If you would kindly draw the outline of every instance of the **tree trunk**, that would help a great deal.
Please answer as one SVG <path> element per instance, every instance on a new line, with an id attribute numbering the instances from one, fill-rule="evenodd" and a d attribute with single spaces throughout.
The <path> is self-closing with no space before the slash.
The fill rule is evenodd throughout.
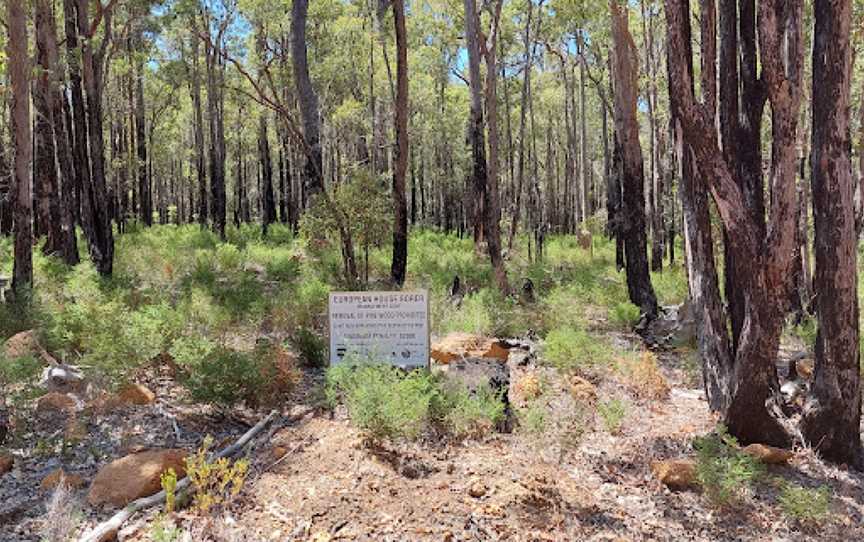
<path id="1" fill-rule="evenodd" d="M 636 108 L 637 100 L 635 58 L 635 46 L 628 29 L 628 17 L 626 5 L 621 5 L 618 0 L 610 0 L 614 46 L 613 55 L 613 71 L 616 84 L 614 97 L 616 134 L 621 147 L 623 200 L 621 228 L 624 239 L 626 271 L 629 297 L 650 318 L 656 317 L 658 310 L 657 300 L 652 286 L 648 269 L 646 228 L 645 223 L 644 176 Z"/>
<path id="2" fill-rule="evenodd" d="M 802 426 L 804 437 L 824 458 L 864 469 L 860 430 L 861 406 L 856 251 L 853 179 L 851 173 L 849 120 L 849 106 L 851 67 L 850 29 L 852 17 L 851 2 L 847 0 L 835 1 L 817 0 L 814 7 L 812 160 L 811 167 L 815 230 L 815 267 L 816 309 L 819 325 L 812 396 L 806 402 Z"/>
<path id="3" fill-rule="evenodd" d="M 145 226 L 151 226 L 153 219 L 153 204 L 152 189 L 147 169 L 148 160 L 147 153 L 144 96 L 143 85 L 143 60 L 139 59 L 135 65 L 135 96 L 134 121 L 136 132 L 137 174 L 138 182 L 140 219 Z M 143 36 L 138 36 L 135 42 L 137 48 L 142 47 Z"/>
<path id="4" fill-rule="evenodd" d="M 262 233 L 266 236 L 268 231 L 269 225 L 277 221 L 276 210 L 276 205 L 272 179 L 273 173 L 265 116 L 262 114 L 259 118 L 258 148 L 262 174 Z"/>
<path id="5" fill-rule="evenodd" d="M 294 76 L 302 120 L 306 159 L 306 164 L 304 170 L 304 186 L 306 193 L 310 197 L 324 191 L 323 172 L 323 159 L 320 138 L 320 123 L 318 113 L 318 97 L 312 85 L 308 67 L 306 36 L 306 23 L 308 8 L 308 0 L 293 0 L 291 19 L 291 48 Z"/>
<path id="6" fill-rule="evenodd" d="M 33 217 L 31 179 L 31 162 L 32 156 L 30 114 L 30 93 L 29 88 L 30 64 L 28 50 L 27 21 L 23 2 L 7 1 L 6 23 L 8 30 L 7 55 L 9 81 L 11 88 L 11 121 L 14 150 L 13 184 L 14 208 L 14 256 L 12 286 L 12 293 L 16 300 L 26 300 L 33 283 L 32 249 L 33 241 Z"/>
<path id="7" fill-rule="evenodd" d="M 406 188 L 406 174 L 408 154 L 408 78 L 407 35 L 403 0 L 394 0 L 393 7 L 397 60 L 395 115 L 396 153 L 393 174 L 393 188 L 392 192 L 394 211 L 393 241 L 391 271 L 391 280 L 399 288 L 404 284 L 406 271 L 408 251 L 408 234 Z"/>

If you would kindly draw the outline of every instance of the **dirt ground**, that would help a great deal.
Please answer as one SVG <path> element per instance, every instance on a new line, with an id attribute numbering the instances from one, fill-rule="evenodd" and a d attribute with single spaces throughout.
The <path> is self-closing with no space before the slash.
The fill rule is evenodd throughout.
<path id="1" fill-rule="evenodd" d="M 716 426 L 700 390 L 683 368 L 682 358 L 673 352 L 659 356 L 661 369 L 671 389 L 666 400 L 642 400 L 614 377 L 598 383 L 598 396 L 621 398 L 629 406 L 620 430 L 610 435 L 595 418 L 577 432 L 559 419 L 550 420 L 550 430 L 540 435 L 520 429 L 460 442 L 439 439 L 371 447 L 350 424 L 344 411 L 327 412 L 316 408 L 316 392 L 322 381 L 321 371 L 307 372 L 295 396 L 270 428 L 252 443 L 250 475 L 239 497 L 217 516 L 205 519 L 180 511 L 173 519 L 188 532 L 178 540 L 271 541 L 446 541 L 635 541 L 648 540 L 739 541 L 864 540 L 864 475 L 821 463 L 811 451 L 799 450 L 790 465 L 769 468 L 770 478 L 732 510 L 717 510 L 697 491 L 672 492 L 651 475 L 650 461 L 692 455 L 692 439 Z M 185 404 L 167 377 L 157 374 L 148 377 L 159 398 L 156 403 L 90 420 L 87 437 L 74 449 L 55 455 L 23 452 L 15 472 L 0 478 L 0 540 L 38 540 L 49 496 L 37 489 L 42 476 L 59 465 L 89 481 L 108 458 L 132 447 L 180 446 L 191 450 L 208 433 L 227 443 L 247 430 L 264 413 L 203 410 Z M 820 527 L 802 526 L 784 516 L 777 502 L 778 479 L 788 479 L 807 487 L 829 486 L 834 494 L 829 518 Z M 554 370 L 523 361 L 511 371 L 511 388 L 526 371 L 540 374 L 551 413 L 568 413 L 566 382 Z M 157 509 L 136 516 L 118 533 L 121 540 L 153 541 L 151 525 Z M 82 503 L 80 533 L 110 516 L 112 510 L 90 508 L 85 504 L 86 486 L 74 494 Z M 51 435 L 33 434 L 29 442 L 34 446 Z M 635 336 L 622 336 L 621 341 L 636 341 Z"/>

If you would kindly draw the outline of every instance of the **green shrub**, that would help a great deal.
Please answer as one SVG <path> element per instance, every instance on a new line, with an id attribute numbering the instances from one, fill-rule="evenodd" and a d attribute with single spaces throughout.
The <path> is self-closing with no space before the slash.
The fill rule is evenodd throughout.
<path id="1" fill-rule="evenodd" d="M 785 514 L 791 518 L 802 523 L 816 525 L 825 520 L 829 513 L 831 501 L 831 489 L 825 485 L 818 488 L 805 488 L 788 483 L 784 483 L 779 496 L 779 503 Z"/>
<path id="2" fill-rule="evenodd" d="M 597 405 L 597 411 L 607 431 L 612 434 L 616 434 L 620 432 L 622 425 L 627 413 L 627 406 L 622 400 L 615 398 L 601 402 Z"/>
<path id="3" fill-rule="evenodd" d="M 327 394 L 331 404 L 341 399 L 346 406 L 352 422 L 373 441 L 417 438 L 428 425 L 433 401 L 437 398 L 437 390 L 429 371 L 416 370 L 404 375 L 401 370 L 386 365 L 371 363 L 359 363 L 348 361 L 330 368 L 327 373 Z"/>
<path id="4" fill-rule="evenodd" d="M 564 370 L 596 370 L 607 366 L 612 362 L 614 354 L 613 348 L 599 337 L 588 334 L 584 330 L 570 327 L 553 329 L 546 337 L 543 349 L 543 357 L 547 363 Z"/>
<path id="5" fill-rule="evenodd" d="M 505 419 L 505 406 L 500 393 L 495 391 L 487 384 L 479 386 L 472 392 L 463 386 L 443 385 L 444 426 L 456 437 L 463 437 L 476 436 L 493 431 L 495 427 Z"/>
<path id="6" fill-rule="evenodd" d="M 0 384 L 7 385 L 25 383 L 32 381 L 41 374 L 42 362 L 31 355 L 21 356 L 14 359 L 6 359 L 4 355 L 0 351 Z"/>
<path id="7" fill-rule="evenodd" d="M 628 329 L 630 329 L 638 323 L 641 315 L 641 310 L 636 306 L 629 302 L 617 303 L 610 312 L 609 318 L 611 322 L 617 326 Z"/>
<path id="8" fill-rule="evenodd" d="M 546 406 L 542 401 L 535 400 L 519 410 L 517 417 L 519 423 L 519 427 L 530 435 L 536 436 L 541 435 L 546 431 L 548 414 Z"/>
<path id="9" fill-rule="evenodd" d="M 459 438 L 479 435 L 492 430 L 504 419 L 505 407 L 501 397 L 487 385 L 479 387 L 472 393 L 462 386 L 420 369 L 407 373 L 391 366 L 367 361 L 350 360 L 328 368 L 326 377 L 325 394 L 327 403 L 332 407 L 343 401 L 353 423 L 373 441 L 417 438 L 433 427 L 438 427 Z"/>
<path id="10" fill-rule="evenodd" d="M 733 504 L 742 498 L 749 490 L 752 484 L 763 472 L 763 467 L 755 458 L 741 451 L 735 438 L 729 435 L 725 428 L 720 426 L 715 432 L 695 440 L 694 445 L 697 451 L 696 478 L 711 502 L 718 506 Z"/>
<path id="11" fill-rule="evenodd" d="M 298 352 L 302 363 L 308 367 L 324 367 L 327 363 L 327 344 L 325 339 L 316 334 L 313 330 L 305 327 L 299 327 L 292 335 L 291 342 Z"/>
<path id="12" fill-rule="evenodd" d="M 204 337 L 184 337 L 177 340 L 169 352 L 183 372 L 180 380 L 196 401 L 229 405 L 245 400 L 249 405 L 274 404 L 292 389 L 298 378 L 286 352 L 279 346 L 260 345 L 251 352 L 243 352 L 219 345 Z"/>

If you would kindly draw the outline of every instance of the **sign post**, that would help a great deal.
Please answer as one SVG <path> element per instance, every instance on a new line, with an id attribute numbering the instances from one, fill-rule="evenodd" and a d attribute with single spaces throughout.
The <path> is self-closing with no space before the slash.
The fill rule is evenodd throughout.
<path id="1" fill-rule="evenodd" d="M 379 361 L 406 368 L 427 367 L 429 363 L 429 306 L 428 291 L 422 290 L 409 292 L 334 292 L 329 295 L 330 364 L 337 364 L 354 355 Z"/>

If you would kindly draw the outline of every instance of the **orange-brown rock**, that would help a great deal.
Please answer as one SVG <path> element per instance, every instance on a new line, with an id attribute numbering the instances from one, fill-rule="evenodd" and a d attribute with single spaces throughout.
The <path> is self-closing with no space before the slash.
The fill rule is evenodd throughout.
<path id="1" fill-rule="evenodd" d="M 40 349 L 34 330 L 29 330 L 18 333 L 7 339 L 4 345 L 4 353 L 7 359 L 13 359 L 24 356 L 33 355 L 38 355 Z"/>
<path id="2" fill-rule="evenodd" d="M 141 405 L 147 405 L 155 402 L 155 393 L 145 386 L 141 384 L 129 384 L 121 389 L 116 396 L 116 406 Z"/>
<path id="3" fill-rule="evenodd" d="M 109 504 L 118 507 L 123 506 L 136 499 L 154 494 L 161 490 L 161 475 L 170 468 L 176 472 L 178 479 L 185 476 L 185 459 L 187 452 L 177 449 L 164 449 L 147 451 L 128 455 L 103 466 L 97 474 L 91 485 L 87 499 L 91 505 Z"/>
<path id="4" fill-rule="evenodd" d="M 1 476 L 11 471 L 14 465 L 14 457 L 7 453 L 0 453 L 0 476 Z"/>
<path id="5" fill-rule="evenodd" d="M 80 489 L 84 487 L 85 483 L 84 479 L 79 475 L 66 473 L 62 468 L 58 468 L 47 475 L 41 482 L 40 487 L 43 491 L 53 490 L 55 488 L 62 482 L 68 487 L 74 489 Z"/>
<path id="6" fill-rule="evenodd" d="M 431 357 L 438 363 L 447 364 L 455 360 L 466 358 L 479 358 L 496 359 L 503 362 L 507 360 L 510 351 L 498 340 L 467 333 L 458 332 L 449 334 L 434 343 L 431 349 Z"/>
<path id="7" fill-rule="evenodd" d="M 655 477 L 662 483 L 673 490 L 682 490 L 695 487 L 697 483 L 696 478 L 696 466 L 694 461 L 685 459 L 671 460 L 655 461 L 651 463 L 651 470 Z"/>
<path id="8" fill-rule="evenodd" d="M 278 460 L 285 456 L 288 452 L 288 448 L 284 446 L 274 446 L 270 451 L 271 458 L 274 462 Z"/>
<path id="9" fill-rule="evenodd" d="M 58 413 L 70 414 L 74 412 L 76 407 L 76 400 L 68 394 L 57 392 L 51 392 L 37 399 L 37 412 L 41 414 L 54 413 Z"/>
<path id="10" fill-rule="evenodd" d="M 800 359 L 795 362 L 797 374 L 802 378 L 806 380 L 812 380 L 814 369 L 814 360 L 809 358 L 803 358 L 805 359 Z"/>
<path id="11" fill-rule="evenodd" d="M 789 450 L 778 448 L 764 444 L 754 443 L 743 448 L 743 452 L 753 457 L 762 463 L 775 465 L 787 463 L 795 454 Z"/>

